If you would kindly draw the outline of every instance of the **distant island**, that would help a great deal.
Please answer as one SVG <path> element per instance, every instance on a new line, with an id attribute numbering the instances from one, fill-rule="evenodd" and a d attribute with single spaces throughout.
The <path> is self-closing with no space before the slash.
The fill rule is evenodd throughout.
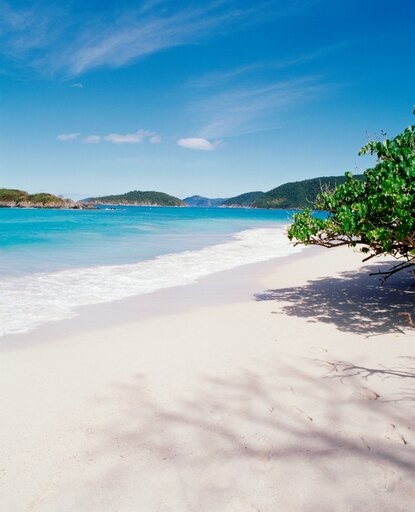
<path id="1" fill-rule="evenodd" d="M 222 205 L 227 198 L 209 198 L 198 195 L 193 196 L 182 199 L 186 206 L 193 207 L 218 207 Z"/>
<path id="2" fill-rule="evenodd" d="M 186 206 L 184 202 L 178 198 L 161 192 L 151 191 L 141 191 L 135 190 L 119 195 L 111 195 L 99 197 L 93 197 L 84 199 L 84 202 L 96 205 L 100 204 L 109 205 L 121 205 L 144 206 Z"/>
<path id="3" fill-rule="evenodd" d="M 140 191 L 136 190 L 121 194 L 87 198 L 81 201 L 76 202 L 70 199 L 66 199 L 47 193 L 30 194 L 24 191 L 13 189 L 0 188 L 0 207 L 35 208 L 51 208 L 88 209 L 95 208 L 99 205 L 161 206 L 189 207 L 252 208 L 275 209 L 294 209 L 313 208 L 318 194 L 325 189 L 332 189 L 345 182 L 345 176 L 331 176 L 329 177 L 321 177 L 286 183 L 266 192 L 256 191 L 244 193 L 230 198 L 209 198 L 198 195 L 187 197 L 182 200 L 166 193 L 154 191 Z M 354 175 L 358 179 L 364 179 L 364 175 Z"/>
<path id="4" fill-rule="evenodd" d="M 345 176 L 332 176 L 328 177 L 321 177 L 283 184 L 267 192 L 256 199 L 252 206 L 255 208 L 278 209 L 295 209 L 312 208 L 315 203 L 317 195 L 326 188 L 332 189 L 346 181 Z M 355 179 L 363 179 L 363 175 L 355 175 Z"/>
<path id="5" fill-rule="evenodd" d="M 186 206 L 193 207 L 205 207 L 209 208 L 214 207 L 241 208 L 253 207 L 251 206 L 257 198 L 264 194 L 263 192 L 249 192 L 234 197 L 228 198 L 208 198 L 203 196 L 197 195 L 192 196 L 182 199 Z"/>
<path id="6" fill-rule="evenodd" d="M 264 194 L 264 192 L 259 191 L 250 192 L 244 193 L 234 197 L 227 199 L 222 203 L 221 207 L 238 208 L 248 208 L 253 206 L 256 200 Z"/>
<path id="7" fill-rule="evenodd" d="M 234 208 L 250 208 L 273 209 L 303 209 L 307 207 L 313 208 L 318 194 L 323 190 L 327 188 L 332 189 L 345 182 L 345 176 L 332 176 L 328 177 L 321 177 L 286 183 L 275 188 L 267 192 L 256 191 L 244 193 L 237 196 L 225 199 L 212 199 L 197 195 L 182 199 L 187 206 Z M 354 175 L 358 179 L 363 179 L 363 175 Z"/>
<path id="8" fill-rule="evenodd" d="M 286 183 L 275 188 L 267 192 L 257 191 L 244 193 L 237 196 L 225 199 L 212 199 L 197 195 L 182 199 L 187 206 L 233 208 L 251 208 L 274 209 L 302 209 L 308 207 L 312 208 L 315 203 L 317 195 L 323 190 L 327 188 L 332 189 L 345 182 L 345 176 L 331 176 L 329 177 L 321 177 Z M 356 175 L 355 178 L 359 179 L 363 179 L 363 175 Z"/>
<path id="9" fill-rule="evenodd" d="M 43 193 L 29 194 L 28 192 L 16 189 L 12 189 L 0 188 L 0 208 L 33 208 L 56 209 L 78 209 L 91 208 L 93 205 L 87 205 L 81 202 L 76 202 L 70 199 L 65 199 L 49 193 Z"/>

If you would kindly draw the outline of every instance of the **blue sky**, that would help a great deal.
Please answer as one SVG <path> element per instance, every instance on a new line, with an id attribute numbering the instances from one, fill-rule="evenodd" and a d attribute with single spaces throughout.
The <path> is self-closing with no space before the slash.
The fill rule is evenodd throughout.
<path id="1" fill-rule="evenodd" d="M 287 181 L 361 171 L 371 163 L 370 157 L 357 157 L 358 149 L 371 137 L 380 136 L 382 129 L 392 136 L 414 121 L 411 108 L 415 102 L 414 0 L 259 0 L 171 1 L 167 0 L 123 1 L 11 2 L 0 0 L 0 186 L 34 191 L 47 191 L 75 198 L 136 190 L 161 190 L 180 197 L 197 194 L 213 197 L 226 197 L 253 190 L 268 190 Z"/>

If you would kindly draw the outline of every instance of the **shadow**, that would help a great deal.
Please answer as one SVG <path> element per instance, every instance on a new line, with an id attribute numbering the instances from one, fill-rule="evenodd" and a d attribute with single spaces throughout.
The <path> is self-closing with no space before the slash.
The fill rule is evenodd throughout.
<path id="1" fill-rule="evenodd" d="M 405 361 L 414 365 L 412 366 L 400 365 L 399 367 L 391 368 L 384 366 L 378 368 L 374 368 L 356 365 L 352 363 L 340 361 L 324 361 L 322 362 L 332 368 L 333 376 L 337 376 L 341 378 L 359 376 L 366 380 L 373 376 L 379 375 L 384 379 L 397 377 L 405 379 L 408 378 L 415 379 L 415 358 L 407 356 L 401 356 Z"/>
<path id="2" fill-rule="evenodd" d="M 300 512 L 370 510 L 410 511 L 414 495 L 415 448 L 409 406 L 371 400 L 359 394 L 364 379 L 371 377 L 374 387 L 383 373 L 345 363 L 346 382 L 326 380 L 320 366 L 314 363 L 308 372 L 286 365 L 276 375 L 273 364 L 258 371 L 246 371 L 225 379 L 205 379 L 187 400 L 169 400 L 161 402 L 152 395 L 151 388 L 142 376 L 134 383 L 115 386 L 109 395 L 93 405 L 112 412 L 103 425 L 94 429 L 82 458 L 89 463 L 88 474 L 89 486 L 73 505 L 73 510 L 133 510 L 122 505 L 119 497 L 141 505 L 136 509 L 148 512 L 214 512 L 296 511 Z M 391 370 L 391 376 L 401 379 L 413 378 L 412 370 Z"/>
<path id="3" fill-rule="evenodd" d="M 400 357 L 402 363 L 393 367 L 388 367 L 384 365 L 375 368 L 366 366 L 362 366 L 343 361 L 328 361 L 318 360 L 316 361 L 327 368 L 329 372 L 325 377 L 332 378 L 336 378 L 342 380 L 349 378 L 358 377 L 367 382 L 374 378 L 378 377 L 382 381 L 393 379 L 405 380 L 408 379 L 415 379 L 415 357 L 405 356 Z M 396 402 L 403 401 L 415 401 L 415 384 L 411 387 L 405 388 L 400 388 L 399 393 L 392 394 L 388 399 L 380 398 L 380 401 Z M 411 380 L 409 384 L 413 384 Z"/>
<path id="4" fill-rule="evenodd" d="M 414 312 L 415 294 L 413 273 L 402 272 L 391 277 L 384 285 L 380 284 L 379 279 L 368 274 L 388 268 L 382 265 L 372 265 L 359 271 L 341 273 L 339 277 L 326 277 L 311 281 L 300 287 L 285 288 L 270 290 L 255 295 L 256 301 L 274 301 L 279 304 L 281 313 L 292 316 L 308 318 L 312 321 L 323 322 L 333 324 L 342 331 L 371 336 L 387 333 L 403 332 L 407 328 Z"/>

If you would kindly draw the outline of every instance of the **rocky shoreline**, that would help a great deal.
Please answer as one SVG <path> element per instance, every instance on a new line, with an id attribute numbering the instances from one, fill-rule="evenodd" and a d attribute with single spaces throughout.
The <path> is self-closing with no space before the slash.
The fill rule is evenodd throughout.
<path id="1" fill-rule="evenodd" d="M 83 209 L 96 209 L 96 205 L 83 202 L 78 202 L 68 199 L 58 201 L 42 203 L 29 201 L 0 201 L 0 208 L 4 208 L 39 209 Z"/>

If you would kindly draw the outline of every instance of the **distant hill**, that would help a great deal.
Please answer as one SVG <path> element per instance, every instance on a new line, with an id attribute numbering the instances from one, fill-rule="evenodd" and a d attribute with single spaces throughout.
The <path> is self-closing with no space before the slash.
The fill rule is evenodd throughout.
<path id="1" fill-rule="evenodd" d="M 209 198 L 198 195 L 193 195 L 182 200 L 187 206 L 194 207 L 216 207 L 221 206 L 224 201 L 226 201 L 226 198 Z"/>
<path id="2" fill-rule="evenodd" d="M 256 208 L 295 209 L 300 209 L 308 207 L 312 208 L 316 200 L 317 195 L 325 188 L 333 188 L 345 182 L 345 176 L 332 176 L 328 177 L 321 177 L 295 182 L 286 183 L 267 192 L 254 201 L 252 206 Z M 364 179 L 363 175 L 355 175 L 354 177 L 358 179 Z"/>
<path id="3" fill-rule="evenodd" d="M 124 194 L 118 195 L 111 195 L 99 197 L 93 197 L 83 200 L 90 203 L 97 204 L 127 205 L 144 206 L 185 206 L 184 202 L 173 196 L 161 192 L 151 191 L 131 191 Z"/>
<path id="4" fill-rule="evenodd" d="M 251 207 L 258 198 L 262 196 L 265 193 L 261 191 L 256 191 L 252 192 L 244 193 L 243 194 L 230 198 L 224 201 L 220 206 L 227 207 Z"/>
<path id="5" fill-rule="evenodd" d="M 81 208 L 83 207 L 82 203 L 77 203 L 69 199 L 63 199 L 60 197 L 47 193 L 43 193 L 29 194 L 28 192 L 16 189 L 12 189 L 0 188 L 0 207 L 5 208 L 9 207 L 14 208 Z"/>

